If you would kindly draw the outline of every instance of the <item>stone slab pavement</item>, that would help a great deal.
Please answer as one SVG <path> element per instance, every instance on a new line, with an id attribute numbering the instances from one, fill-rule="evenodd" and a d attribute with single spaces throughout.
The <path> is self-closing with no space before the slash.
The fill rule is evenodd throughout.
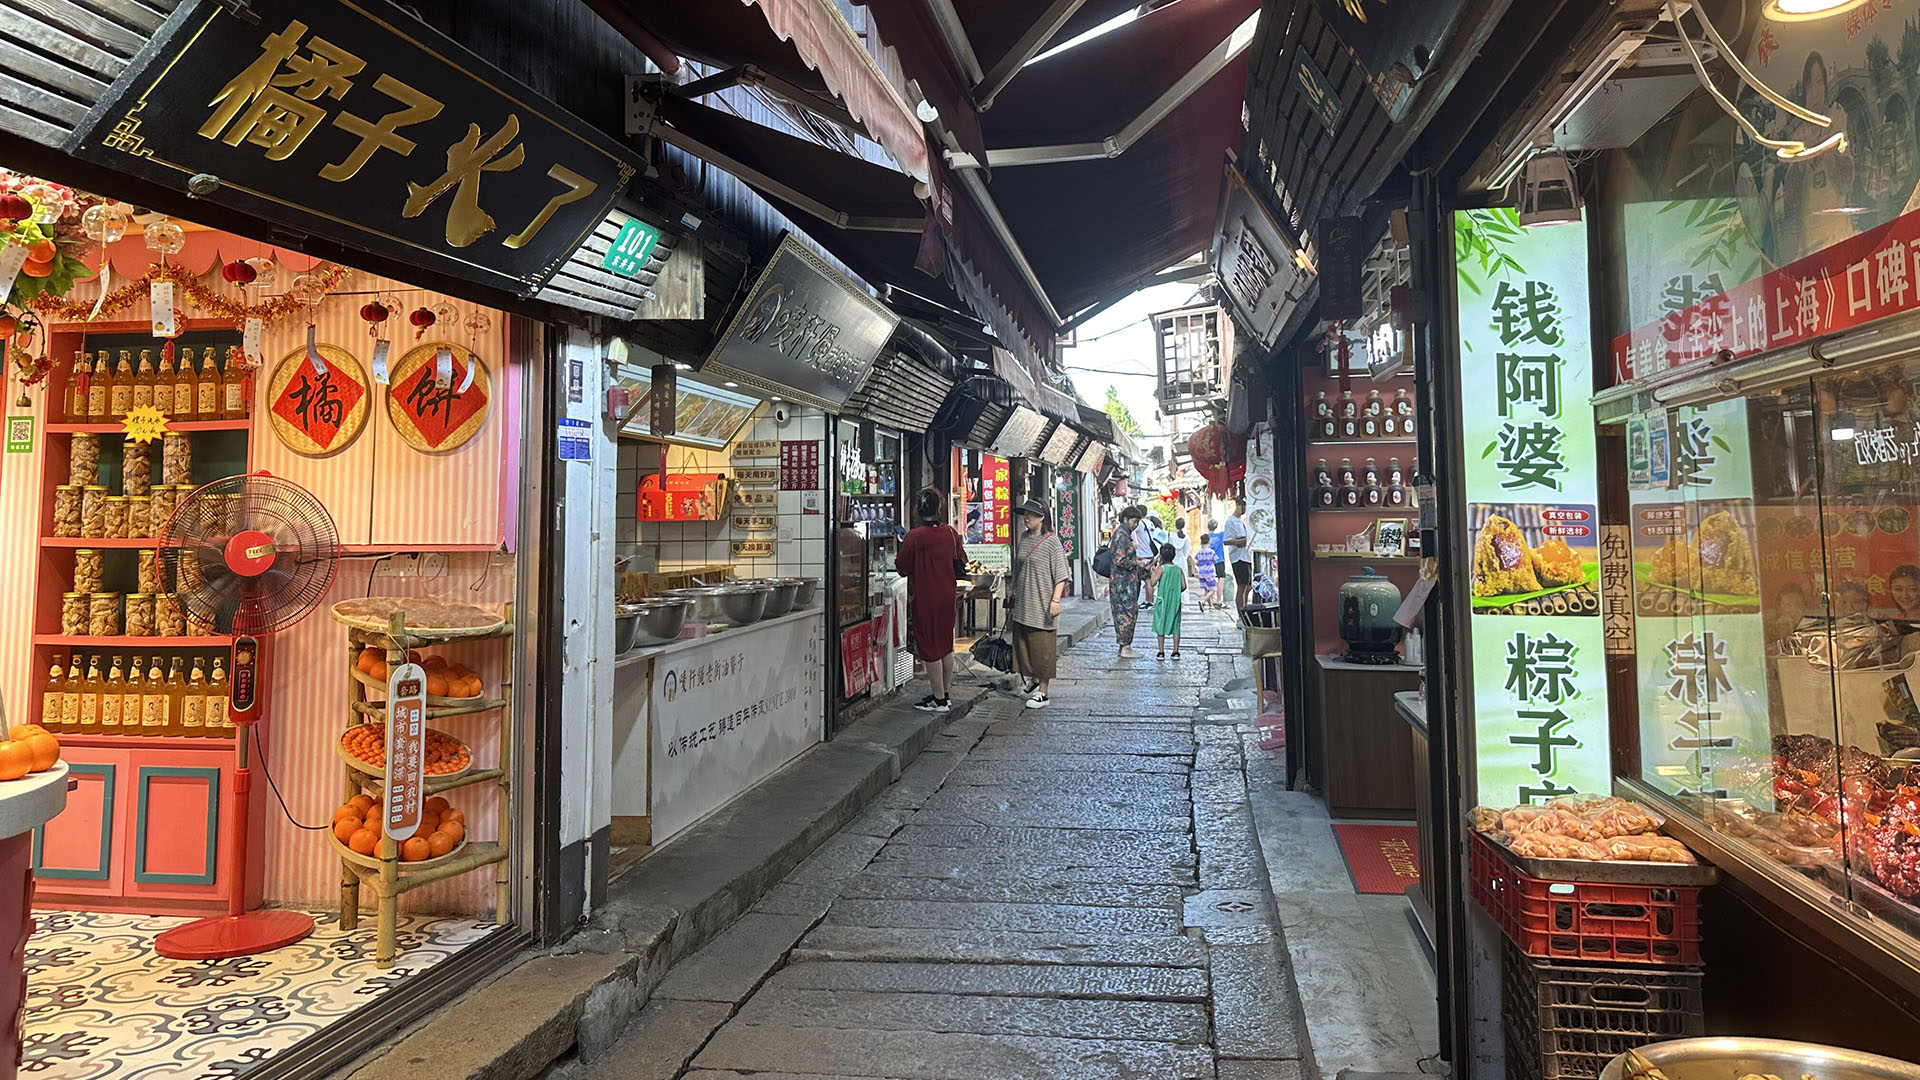
<path id="1" fill-rule="evenodd" d="M 559 1065 L 552 1080 L 783 1080 L 1310 1080 L 1317 1075 L 1253 825 L 1232 699 L 1251 672 L 1232 652 L 1240 634 L 1226 617 L 1189 614 L 1181 661 L 1152 659 L 1119 660 L 1110 628 L 1087 634 L 1063 657 L 1050 708 L 1034 710 L 1004 689 L 976 704 L 964 735 L 955 724 L 897 784 L 673 973 L 619 1041 L 593 1059 Z"/>

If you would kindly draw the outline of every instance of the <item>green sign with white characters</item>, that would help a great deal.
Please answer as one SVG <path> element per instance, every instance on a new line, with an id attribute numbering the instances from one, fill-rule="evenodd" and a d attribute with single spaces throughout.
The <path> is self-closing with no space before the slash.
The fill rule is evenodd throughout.
<path id="1" fill-rule="evenodd" d="M 1497 806 L 1542 802 L 1567 794 L 1608 792 L 1611 776 L 1604 628 L 1600 613 L 1600 557 L 1595 436 L 1591 411 L 1592 361 L 1585 224 L 1523 229 L 1511 209 L 1460 211 L 1454 219 L 1462 385 L 1486 390 L 1457 417 L 1463 441 L 1466 511 L 1472 538 L 1470 652 L 1472 658 L 1477 802 Z"/>
<path id="2" fill-rule="evenodd" d="M 602 268 L 624 277 L 632 277 L 645 266 L 661 235 L 660 230 L 640 220 L 630 218 L 621 228 L 602 261 Z"/>

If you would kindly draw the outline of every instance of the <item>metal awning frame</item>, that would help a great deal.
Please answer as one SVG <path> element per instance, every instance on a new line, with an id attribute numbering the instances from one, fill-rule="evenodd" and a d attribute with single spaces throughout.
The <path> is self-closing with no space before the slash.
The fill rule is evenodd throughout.
<path id="1" fill-rule="evenodd" d="M 1115 158 L 1126 152 L 1251 46 L 1260 16 L 1257 11 L 1245 19 L 1213 49 L 1163 92 L 1155 101 L 1116 132 L 1097 141 L 988 150 L 986 167 L 1038 165 Z M 971 155 L 954 149 L 944 152 L 949 164 L 964 173 L 984 167 Z"/>
<path id="2" fill-rule="evenodd" d="M 739 85 L 760 86 L 804 109 L 842 126 L 867 132 L 866 126 L 856 119 L 845 107 L 810 92 L 753 64 L 743 64 L 682 84 L 670 86 L 669 92 L 684 98 L 695 99 Z"/>
<path id="3" fill-rule="evenodd" d="M 924 230 L 925 217 L 911 218 L 859 216 L 835 209 L 712 146 L 661 121 L 656 108 L 651 101 L 643 100 L 630 106 L 630 117 L 639 121 L 629 133 L 650 135 L 721 168 L 752 186 L 792 204 L 830 224 L 850 230 L 918 234 Z"/>

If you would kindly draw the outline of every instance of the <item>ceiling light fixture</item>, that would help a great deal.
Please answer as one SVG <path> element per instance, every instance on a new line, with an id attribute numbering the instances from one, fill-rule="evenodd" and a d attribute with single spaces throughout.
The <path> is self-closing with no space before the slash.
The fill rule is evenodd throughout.
<path id="1" fill-rule="evenodd" d="M 1762 10 L 1763 17 L 1781 21 L 1810 21 L 1836 15 L 1871 2 L 1871 0 L 1766 0 Z"/>
<path id="2" fill-rule="evenodd" d="M 1549 147 L 1536 152 L 1528 161 L 1521 179 L 1521 188 L 1517 201 L 1517 220 L 1523 228 L 1580 223 L 1582 203 L 1574 185 L 1568 160 L 1563 152 Z"/>
<path id="3" fill-rule="evenodd" d="M 737 388 L 739 384 L 734 381 L 723 381 L 723 386 L 727 388 Z"/>
<path id="4" fill-rule="evenodd" d="M 1697 45 L 1681 25 L 1678 0 L 1665 0 L 1666 10 L 1699 80 L 1721 109 L 1734 119 L 1752 140 L 1773 150 L 1778 158 L 1788 161 L 1807 160 L 1834 148 L 1842 152 L 1848 148 L 1845 131 L 1835 131 L 1825 139 L 1811 146 L 1799 140 L 1781 140 L 1765 137 L 1709 77 Z M 1832 127 L 1833 119 L 1795 103 L 1767 85 L 1742 64 L 1696 2 L 1688 7 L 1709 39 L 1740 80 L 1769 102 L 1792 115 L 1823 128 Z M 1866 0 L 1768 0 L 1768 9 L 1783 5 L 1801 10 L 1800 19 L 1818 18 L 1843 11 Z"/>

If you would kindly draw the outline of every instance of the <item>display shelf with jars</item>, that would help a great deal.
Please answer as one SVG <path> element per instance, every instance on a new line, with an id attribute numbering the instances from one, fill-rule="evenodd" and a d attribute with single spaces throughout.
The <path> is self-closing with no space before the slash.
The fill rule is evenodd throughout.
<path id="1" fill-rule="evenodd" d="M 232 328 L 190 327 L 168 352 L 166 343 L 121 323 L 84 332 L 56 325 L 49 341 L 53 351 L 73 354 L 75 363 L 57 368 L 49 397 L 63 421 L 46 425 L 41 480 L 41 543 L 34 584 L 33 665 L 40 672 L 68 654 L 104 650 L 219 650 L 231 640 L 193 621 L 176 599 L 181 583 L 162 580 L 156 540 L 181 498 L 204 482 L 246 471 L 251 458 L 245 372 L 224 358 L 241 337 Z M 121 428 L 127 411 L 149 405 L 170 419 L 166 433 L 148 443 L 130 439 Z M 35 701 L 31 709 L 38 720 L 43 703 Z"/>

